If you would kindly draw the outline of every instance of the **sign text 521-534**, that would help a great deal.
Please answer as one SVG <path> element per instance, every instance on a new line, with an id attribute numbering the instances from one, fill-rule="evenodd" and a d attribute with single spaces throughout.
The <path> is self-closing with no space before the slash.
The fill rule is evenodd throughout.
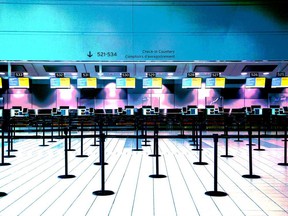
<path id="1" fill-rule="evenodd" d="M 97 52 L 97 57 L 113 57 L 117 56 L 117 52 Z"/>

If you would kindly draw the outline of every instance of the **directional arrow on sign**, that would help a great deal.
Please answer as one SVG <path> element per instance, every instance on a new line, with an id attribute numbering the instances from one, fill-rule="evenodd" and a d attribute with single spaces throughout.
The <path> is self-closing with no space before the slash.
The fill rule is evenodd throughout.
<path id="1" fill-rule="evenodd" d="M 89 53 L 87 55 L 89 58 L 93 56 L 93 55 L 90 50 Z"/>

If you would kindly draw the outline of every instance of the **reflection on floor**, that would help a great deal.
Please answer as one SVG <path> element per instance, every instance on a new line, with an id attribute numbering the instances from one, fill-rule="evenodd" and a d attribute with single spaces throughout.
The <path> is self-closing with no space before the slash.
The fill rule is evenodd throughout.
<path id="1" fill-rule="evenodd" d="M 207 162 L 209 165 L 196 165 L 192 163 L 199 161 L 199 151 L 192 151 L 195 147 L 190 145 L 189 139 L 159 139 L 159 173 L 168 176 L 164 178 L 152 178 L 148 176 L 156 173 L 155 164 L 157 158 L 148 156 L 153 152 L 153 139 L 148 147 L 143 147 L 143 151 L 134 151 L 130 150 L 135 146 L 135 140 L 129 139 L 107 138 L 105 144 L 105 160 L 109 163 L 105 167 L 105 189 L 101 183 L 101 168 L 93 163 L 99 161 L 99 147 L 89 146 L 94 143 L 94 139 L 84 139 L 84 154 L 90 157 L 74 157 L 80 154 L 80 139 L 72 139 L 72 147 L 77 150 L 68 152 L 68 172 L 77 177 L 69 179 L 61 179 L 57 176 L 65 174 L 64 163 L 63 139 L 56 142 L 45 142 L 50 146 L 40 147 L 42 140 L 16 140 L 13 147 L 19 151 L 10 153 L 17 157 L 5 158 L 5 162 L 12 163 L 8 166 L 0 166 L 0 191 L 8 194 L 7 196 L 0 198 L 0 215 L 105 215 L 157 215 L 161 216 L 178 215 L 182 216 L 193 215 L 230 215 L 288 215 L 288 167 L 276 165 L 284 160 L 284 151 L 282 139 L 260 139 L 266 151 L 253 151 L 253 173 L 262 177 L 258 179 L 251 179 L 243 178 L 242 174 L 249 174 L 249 167 L 247 139 L 242 142 L 236 142 L 232 139 L 229 140 L 229 153 L 235 157 L 229 158 L 219 157 L 225 153 L 225 139 L 219 139 L 218 146 L 218 191 L 226 192 L 229 196 L 219 197 L 213 197 L 205 195 L 206 191 L 214 190 L 213 139 L 203 139 L 202 161 Z M 110 190 L 115 194 L 108 196 L 96 196 L 91 193 L 103 189 Z M 256 138 L 253 142 L 257 142 Z"/>

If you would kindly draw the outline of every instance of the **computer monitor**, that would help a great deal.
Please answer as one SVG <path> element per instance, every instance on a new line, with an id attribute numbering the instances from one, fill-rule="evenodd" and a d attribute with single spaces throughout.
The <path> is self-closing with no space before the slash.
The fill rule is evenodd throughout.
<path id="1" fill-rule="evenodd" d="M 157 115 L 159 112 L 159 107 L 154 107 L 154 111 Z"/>
<path id="2" fill-rule="evenodd" d="M 60 110 L 61 116 L 69 116 L 69 109 L 62 109 Z"/>
<path id="3" fill-rule="evenodd" d="M 118 107 L 117 112 L 119 114 L 123 113 L 123 108 L 122 107 Z"/>
<path id="4" fill-rule="evenodd" d="M 182 107 L 182 113 L 185 114 L 187 113 L 187 107 Z"/>
<path id="5" fill-rule="evenodd" d="M 262 109 L 260 108 L 254 108 L 253 111 L 254 111 L 254 115 L 262 115 Z"/>
<path id="6" fill-rule="evenodd" d="M 94 114 L 95 113 L 95 109 L 93 108 L 89 108 L 89 112 L 90 114 Z"/>
<path id="7" fill-rule="evenodd" d="M 57 108 L 52 108 L 51 113 L 51 115 L 57 115 Z"/>
<path id="8" fill-rule="evenodd" d="M 189 108 L 188 113 L 190 115 L 198 115 L 198 109 L 196 108 Z"/>
<path id="9" fill-rule="evenodd" d="M 88 114 L 88 112 L 86 108 L 78 108 L 77 110 L 77 114 L 78 116 L 82 116 Z"/>
<path id="10" fill-rule="evenodd" d="M 22 113 L 20 109 L 18 109 L 12 108 L 10 111 L 10 115 L 11 117 L 15 117 L 21 115 L 22 115 Z"/>

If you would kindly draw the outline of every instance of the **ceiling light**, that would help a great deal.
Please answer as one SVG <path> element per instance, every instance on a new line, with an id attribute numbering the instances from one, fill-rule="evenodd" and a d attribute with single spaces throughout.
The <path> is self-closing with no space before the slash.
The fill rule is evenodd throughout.
<path id="1" fill-rule="evenodd" d="M 264 72 L 263 75 L 269 75 L 269 72 Z"/>
<path id="2" fill-rule="evenodd" d="M 241 76 L 242 74 L 243 76 L 248 74 L 246 73 L 248 72 L 241 72 Z"/>

